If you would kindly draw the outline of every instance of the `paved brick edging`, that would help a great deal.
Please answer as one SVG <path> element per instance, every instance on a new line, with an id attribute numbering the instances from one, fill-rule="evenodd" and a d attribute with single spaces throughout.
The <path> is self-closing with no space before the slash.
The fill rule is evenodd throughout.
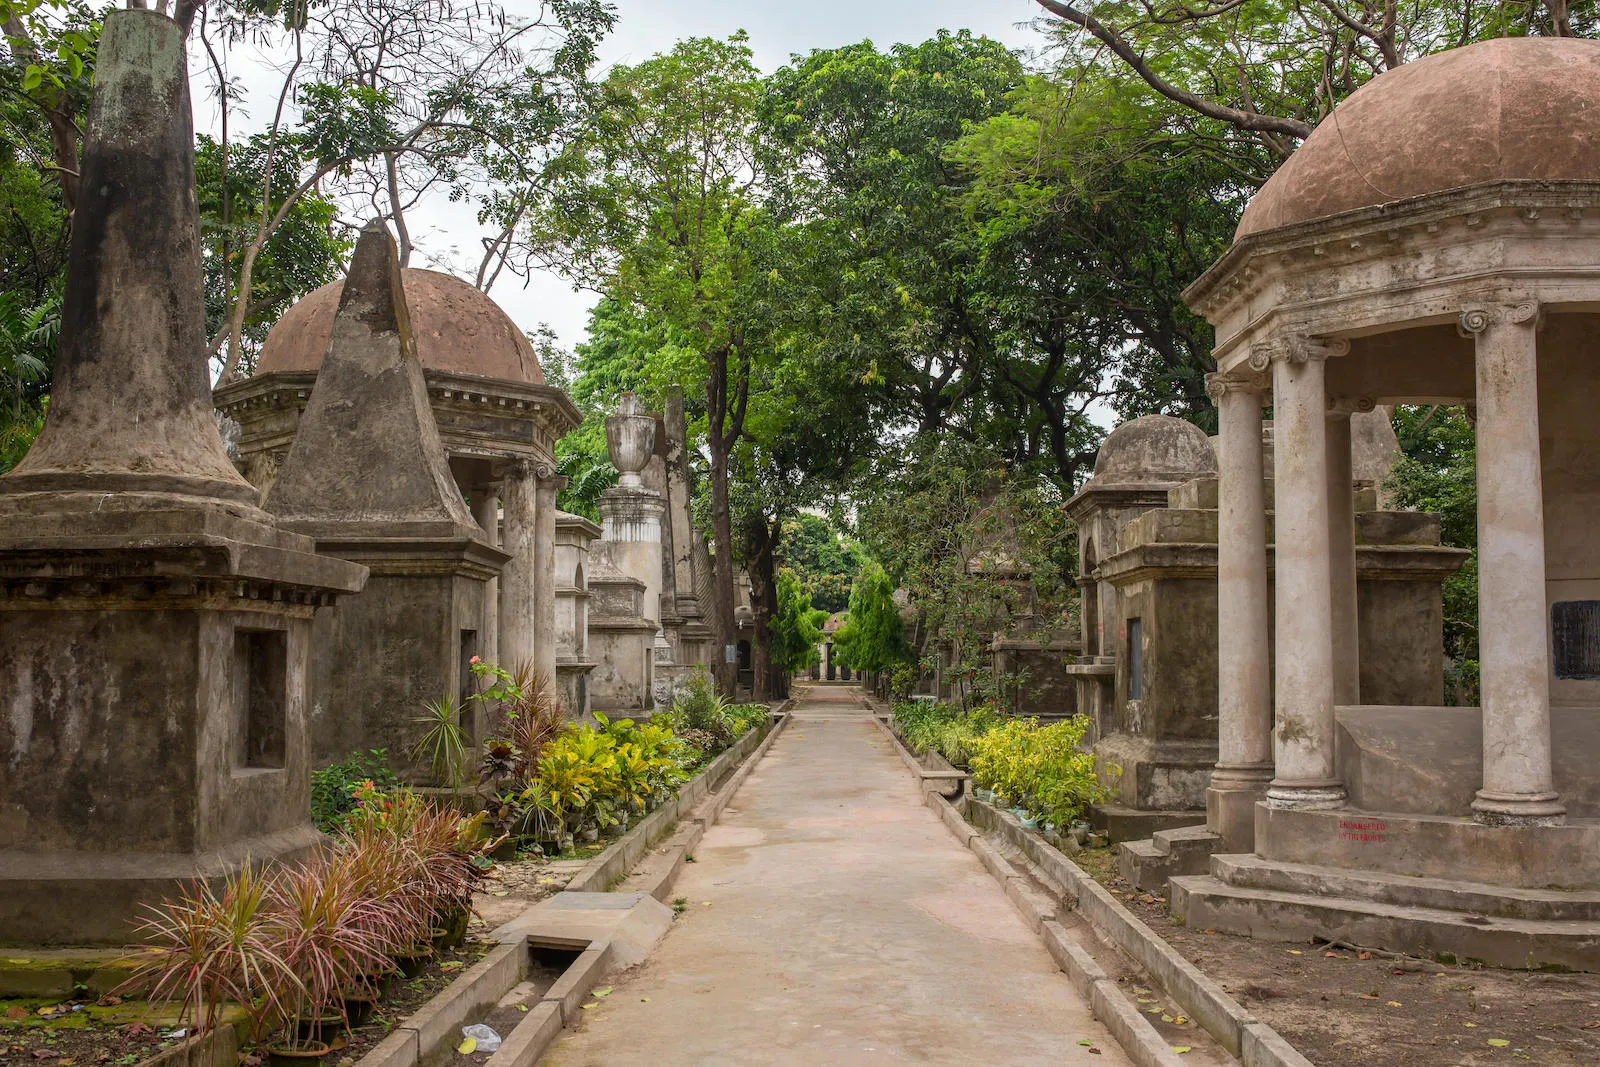
<path id="1" fill-rule="evenodd" d="M 789 721 L 790 700 L 780 707 L 764 728 L 750 730 L 683 787 L 673 802 L 662 805 L 586 865 L 567 887 L 568 891 L 604 891 L 622 878 L 685 813 L 694 812 L 686 821 L 696 831 L 686 848 L 692 848 Z M 521 937 L 498 946 L 423 1006 L 358 1062 L 360 1067 L 414 1067 L 454 1038 L 460 1027 L 481 1016 L 529 973 L 530 939 Z M 581 1003 L 605 973 L 612 952 L 609 940 L 600 940 L 583 950 L 491 1056 L 484 1067 L 532 1067 L 562 1028 L 577 1024 Z M 656 895 L 659 900 L 684 862 L 681 853 Z"/>
<path id="2" fill-rule="evenodd" d="M 1142 1017 L 1095 960 L 1054 920 L 1055 901 L 1046 900 L 985 840 L 981 831 L 970 823 L 963 809 L 986 828 L 1000 832 L 1032 861 L 1072 907 L 1121 951 L 1146 970 L 1156 982 L 1232 1056 L 1246 1067 L 1314 1067 L 1274 1029 L 1257 1019 L 1126 908 L 1100 884 L 1036 833 L 1026 830 L 1013 814 L 965 796 L 959 808 L 934 789 L 924 786 L 924 798 L 958 839 L 976 854 L 1045 943 L 1052 956 L 1129 1054 L 1142 1064 L 1176 1065 L 1183 1062 L 1154 1028 Z M 876 716 L 874 720 L 895 745 L 919 781 L 924 770 L 889 726 Z"/>

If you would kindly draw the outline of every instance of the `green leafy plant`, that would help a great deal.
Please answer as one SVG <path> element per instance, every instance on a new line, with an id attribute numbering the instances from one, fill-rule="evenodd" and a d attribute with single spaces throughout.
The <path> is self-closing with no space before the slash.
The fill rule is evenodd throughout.
<path id="1" fill-rule="evenodd" d="M 343 829 L 348 815 L 356 806 L 355 791 L 362 782 L 370 782 L 380 789 L 392 789 L 400 784 L 390 769 L 386 749 L 374 749 L 364 753 L 353 753 L 345 760 L 312 772 L 312 819 L 317 828 L 325 833 L 335 833 Z"/>
<path id="2" fill-rule="evenodd" d="M 447 694 L 439 700 L 425 703 L 425 714 L 413 720 L 426 729 L 412 746 L 410 752 L 413 758 L 427 760 L 434 780 L 458 791 L 464 784 L 465 772 L 471 761 L 470 748 L 466 734 L 460 722 L 460 709 L 455 698 Z"/>

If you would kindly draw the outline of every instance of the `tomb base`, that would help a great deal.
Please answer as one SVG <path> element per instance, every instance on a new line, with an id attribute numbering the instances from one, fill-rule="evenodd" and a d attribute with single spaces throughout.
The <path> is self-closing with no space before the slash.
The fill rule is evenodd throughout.
<path id="1" fill-rule="evenodd" d="M 244 862 L 300 855 L 319 839 L 310 822 L 306 723 L 312 616 L 317 607 L 362 587 L 363 568 L 314 554 L 310 540 L 273 528 L 254 507 L 152 494 L 11 494 L 0 497 L 0 749 L 11 755 L 0 785 L 0 944 L 126 944 L 138 904 L 160 900 L 192 876 L 221 877 Z"/>

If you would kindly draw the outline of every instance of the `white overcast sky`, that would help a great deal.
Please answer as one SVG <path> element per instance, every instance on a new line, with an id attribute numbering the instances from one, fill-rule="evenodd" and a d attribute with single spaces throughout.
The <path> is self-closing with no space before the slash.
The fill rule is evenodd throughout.
<path id="1" fill-rule="evenodd" d="M 757 64 L 767 73 L 788 62 L 791 55 L 870 39 L 881 48 L 899 42 L 920 42 L 942 29 L 969 29 L 1025 51 L 1042 46 L 1043 38 L 1030 24 L 1042 11 L 1033 0 L 654 0 L 617 0 L 618 26 L 601 48 L 601 69 L 613 63 L 635 63 L 670 48 L 677 39 L 693 36 L 725 37 L 741 29 L 748 32 Z M 524 287 L 520 278 L 504 274 L 491 294 L 525 331 L 547 322 L 568 348 L 583 340 L 593 293 L 575 292 L 564 279 L 544 273 Z M 417 246 L 412 265 L 477 263 L 481 234 L 470 206 L 452 204 L 440 197 L 419 204 L 406 218 Z M 192 57 L 196 127 L 215 133 L 216 114 L 205 80 L 204 57 Z M 270 68 L 236 52 L 231 65 L 254 88 L 272 84 Z M 517 13 L 520 0 L 503 0 L 508 11 Z M 269 109 L 263 103 L 251 110 Z"/>

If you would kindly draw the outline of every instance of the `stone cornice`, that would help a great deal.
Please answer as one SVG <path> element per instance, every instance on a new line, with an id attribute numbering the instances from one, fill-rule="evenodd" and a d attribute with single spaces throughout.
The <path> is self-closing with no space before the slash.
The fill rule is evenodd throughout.
<path id="1" fill-rule="evenodd" d="M 1209 318 L 1208 307 L 1229 300 L 1236 291 L 1249 288 L 1256 275 L 1251 262 L 1269 257 L 1324 257 L 1335 246 L 1359 253 L 1368 243 L 1403 244 L 1408 237 L 1436 235 L 1451 222 L 1474 228 L 1483 225 L 1483 216 L 1495 212 L 1518 215 L 1528 223 L 1548 221 L 1570 226 L 1586 221 L 1600 225 L 1600 181 L 1509 181 L 1486 183 L 1405 199 L 1250 234 L 1237 241 L 1182 294 L 1188 307 Z"/>

